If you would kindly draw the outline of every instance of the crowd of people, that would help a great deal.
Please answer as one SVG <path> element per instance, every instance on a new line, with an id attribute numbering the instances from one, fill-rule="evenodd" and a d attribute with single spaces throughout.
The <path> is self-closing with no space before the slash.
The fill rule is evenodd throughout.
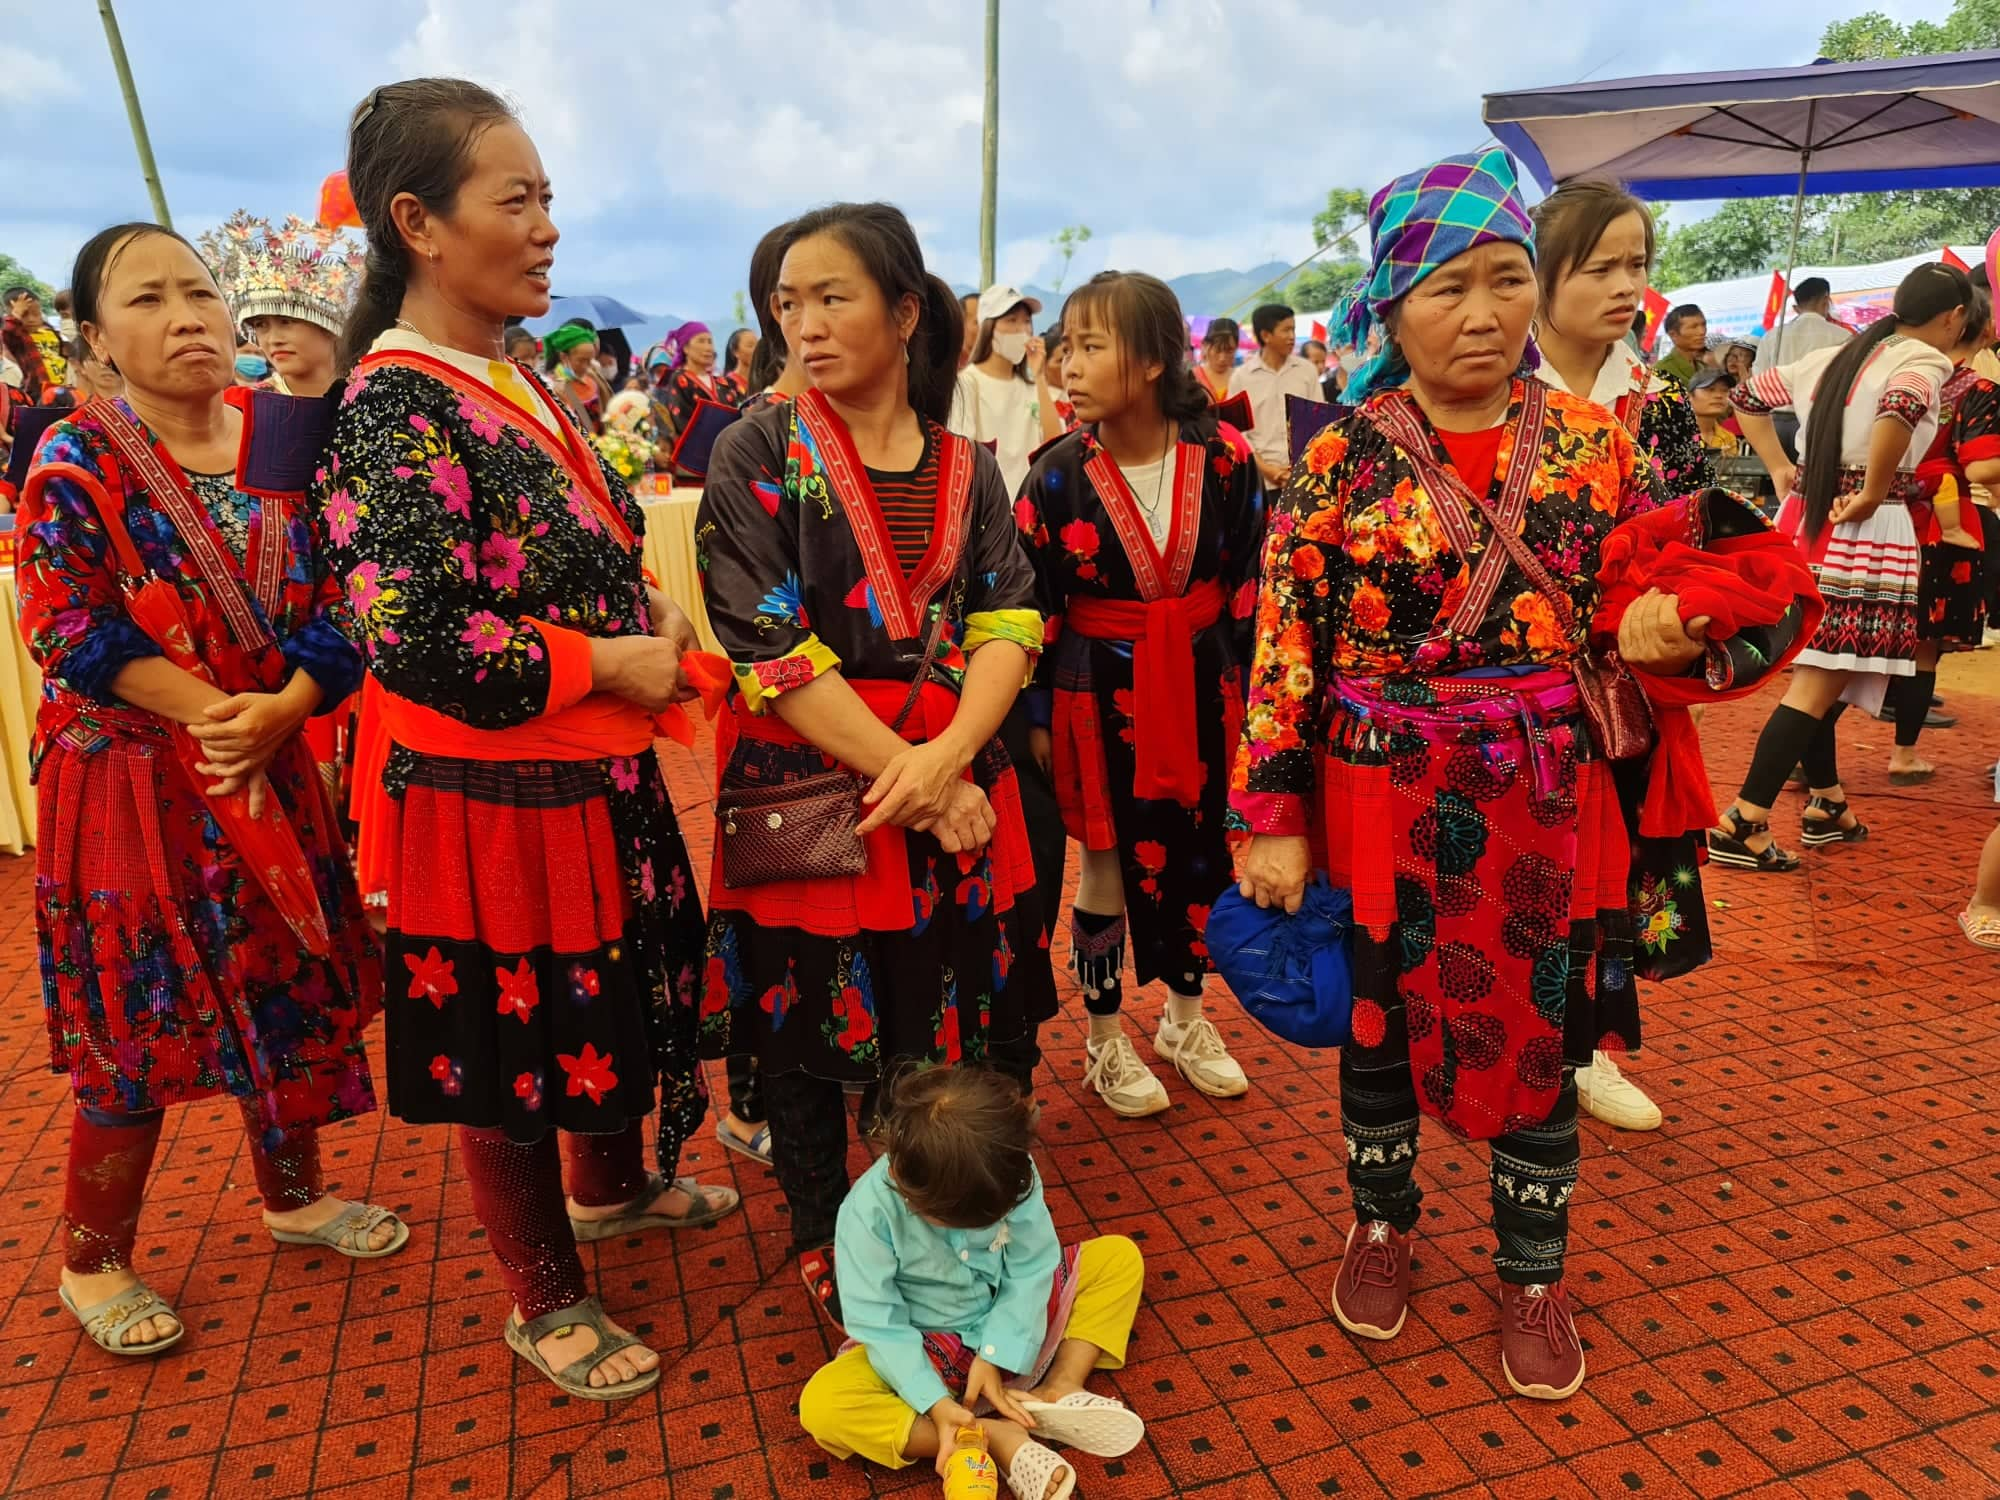
<path id="1" fill-rule="evenodd" d="M 1253 1085 L 1216 1026 L 1210 913 L 1232 899 L 1284 923 L 1319 885 L 1351 897 L 1352 1017 L 1337 1069 L 1352 1202 L 1331 1312 L 1356 1337 L 1391 1341 L 1406 1325 L 1422 1117 L 1489 1148 L 1501 1374 L 1524 1397 L 1568 1398 L 1587 1375 L 1565 1273 L 1585 1114 L 1641 1131 L 1662 1117 L 1620 1065 L 1642 1042 L 1641 982 L 1673 980 L 1709 958 L 1700 864 L 1796 870 L 1767 825 L 1785 774 L 1803 768 L 1809 848 L 1863 838 L 1833 756 L 1839 702 L 1896 679 L 1896 723 L 1921 729 L 1939 650 L 1980 639 L 1986 585 L 1971 487 L 2000 480 L 1989 294 L 1948 265 L 1913 271 L 1886 320 L 1838 340 L 1802 282 L 1797 355 L 1709 346 L 1698 308 L 1666 319 L 1675 354 L 1650 365 L 1631 337 L 1657 248 L 1649 210 L 1613 182 L 1572 182 L 1529 209 L 1502 151 L 1448 158 L 1400 176 L 1372 200 L 1367 277 L 1337 312 L 1337 348 L 1298 349 L 1292 308 L 1258 307 L 1241 363 L 1236 325 L 1217 319 L 1196 351 L 1172 290 L 1140 271 L 1093 276 L 1038 336 L 1039 301 L 1006 284 L 963 299 L 928 269 L 909 221 L 888 204 L 830 204 L 770 229 L 748 267 L 755 331 L 686 326 L 635 361 L 580 323 L 535 336 L 558 244 L 541 157 L 507 103 L 474 82 L 424 78 L 375 88 L 351 116 L 347 167 L 366 250 L 239 216 L 208 252 L 151 223 L 107 227 L 78 255 L 61 332 L 10 294 L 6 338 L 28 401 L 83 388 L 39 438 L 20 501 L 22 630 L 47 679 L 35 742 L 41 813 L 37 924 L 54 1066 L 74 1084 L 61 1299 L 107 1355 L 159 1355 L 188 1329 L 134 1269 L 138 1225 L 164 1109 L 225 1094 L 239 1101 L 272 1238 L 366 1259 L 403 1250 L 409 1226 L 323 1186 L 320 1133 L 379 1104 L 363 1034 L 384 1011 L 387 1107 L 407 1123 L 455 1127 L 473 1207 L 510 1297 L 507 1344 L 568 1396 L 618 1401 L 656 1385 L 661 1357 L 594 1295 L 580 1243 L 698 1227 L 739 1209 L 738 1191 L 679 1175 L 681 1149 L 712 1112 L 703 1062 L 727 1065 L 717 1138 L 775 1172 L 803 1293 L 848 1342 L 801 1390 L 801 1423 L 829 1453 L 964 1478 L 995 1464 L 1023 1500 L 1061 1500 L 1077 1477 L 1059 1451 L 1127 1452 L 1144 1421 L 1086 1384 L 1124 1362 L 1146 1270 L 1130 1239 L 1060 1242 L 1035 1160 L 1040 1029 L 1060 1007 L 1052 956 L 1071 841 L 1079 850 L 1068 950 L 1088 1020 L 1085 1084 L 1117 1116 L 1157 1116 L 1170 1096 L 1122 1026 L 1133 986 L 1167 988 L 1153 1049 L 1190 1088 L 1227 1100 Z M 719 662 L 640 562 L 639 481 L 678 471 L 703 483 L 694 538 Z M 715 853 L 698 882 L 652 747 L 697 702 L 715 717 Z M 1794 667 L 1734 806 L 1711 805 L 1697 719 Z M 1766 464 L 1786 505 L 1776 526 L 1715 474 L 1740 440 Z M 363 722 L 344 788 L 308 729 L 359 700 Z M 337 398 L 327 425 L 251 420 L 264 395 Z M 2000 844 L 1964 931 L 2000 947 Z M 848 1091 L 879 1159 L 850 1184 Z"/>

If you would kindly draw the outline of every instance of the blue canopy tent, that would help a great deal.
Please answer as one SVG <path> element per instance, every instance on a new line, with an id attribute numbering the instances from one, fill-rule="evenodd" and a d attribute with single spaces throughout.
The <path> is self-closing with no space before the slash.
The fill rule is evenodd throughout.
<path id="1" fill-rule="evenodd" d="M 1785 282 L 1791 283 L 1806 195 L 2000 185 L 2000 50 L 1838 64 L 1599 81 L 1485 96 L 1482 119 L 1545 189 L 1581 174 L 1616 177 L 1641 196 L 1657 201 L 1793 195 L 1794 210 Z"/>

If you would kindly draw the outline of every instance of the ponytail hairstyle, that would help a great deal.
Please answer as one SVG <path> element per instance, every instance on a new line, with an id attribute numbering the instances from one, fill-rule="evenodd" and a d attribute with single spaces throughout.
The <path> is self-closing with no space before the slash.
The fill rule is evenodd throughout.
<path id="1" fill-rule="evenodd" d="M 834 203 L 804 214 L 791 225 L 786 248 L 818 234 L 830 234 L 855 255 L 892 310 L 907 295 L 918 300 L 918 319 L 907 345 L 910 405 L 923 417 L 941 424 L 948 420 L 956 383 L 965 324 L 959 297 L 943 280 L 926 271 L 916 235 L 903 212 L 889 203 Z"/>
<path id="2" fill-rule="evenodd" d="M 409 285 L 411 254 L 390 214 L 391 204 L 401 193 L 413 194 L 431 214 L 449 214 L 470 171 L 480 136 L 493 125 L 516 118 L 513 109 L 497 95 L 477 83 L 451 78 L 423 78 L 379 86 L 356 109 L 350 123 L 347 164 L 349 187 L 366 232 L 367 250 L 358 298 L 340 338 L 340 369 L 349 371 L 398 317 Z"/>
<path id="3" fill-rule="evenodd" d="M 1167 284 L 1146 273 L 1107 271 L 1096 274 L 1068 298 L 1062 310 L 1061 329 L 1073 339 L 1089 328 L 1106 330 L 1117 344 L 1121 377 L 1131 362 L 1160 364 L 1162 370 L 1153 387 L 1161 416 L 1179 423 L 1194 419 L 1210 409 L 1210 400 L 1198 382 L 1186 353 L 1186 327 L 1176 295 Z"/>
<path id="4" fill-rule="evenodd" d="M 1956 308 L 1972 313 L 1975 293 L 1966 272 L 1940 262 L 1928 262 L 1913 269 L 1897 287 L 1890 314 L 1877 320 L 1866 332 L 1849 340 L 1824 370 L 1810 396 L 1816 416 L 1808 425 L 1799 485 L 1804 501 L 1804 537 L 1815 543 L 1827 524 L 1837 491 L 1843 444 L 1843 417 L 1855 380 L 1873 353 L 1890 338 L 1910 327 L 1919 327 Z"/>
<path id="5" fill-rule="evenodd" d="M 789 352 L 779 319 L 772 305 L 783 258 L 792 241 L 793 223 L 787 222 L 775 226 L 762 237 L 753 251 L 748 272 L 749 296 L 759 327 L 760 341 L 753 354 L 747 377 L 749 393 L 754 395 L 768 389 L 777 382 L 789 358 Z"/>

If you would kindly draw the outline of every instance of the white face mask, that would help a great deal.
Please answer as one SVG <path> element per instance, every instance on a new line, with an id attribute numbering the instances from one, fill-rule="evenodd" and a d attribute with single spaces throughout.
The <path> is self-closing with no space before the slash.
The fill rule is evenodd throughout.
<path id="1" fill-rule="evenodd" d="M 992 350 L 1011 365 L 1019 365 L 1025 357 L 1030 336 L 1024 332 L 995 332 L 992 341 Z"/>

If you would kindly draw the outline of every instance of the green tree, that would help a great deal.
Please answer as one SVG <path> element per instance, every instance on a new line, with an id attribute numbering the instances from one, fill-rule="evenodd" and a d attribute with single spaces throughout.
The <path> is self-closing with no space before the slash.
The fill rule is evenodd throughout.
<path id="1" fill-rule="evenodd" d="M 733 323 L 739 326 L 745 325 L 749 322 L 748 313 L 747 294 L 740 289 L 732 293 Z"/>
<path id="2" fill-rule="evenodd" d="M 1351 289 L 1364 273 L 1366 265 L 1356 258 L 1334 261 L 1319 261 L 1308 266 L 1284 288 L 1283 300 L 1298 311 L 1317 313 L 1330 309 Z"/>
<path id="3" fill-rule="evenodd" d="M 1325 208 L 1314 215 L 1311 226 L 1316 246 L 1326 252 L 1302 269 L 1284 289 L 1283 296 L 1287 304 L 1303 312 L 1321 312 L 1333 307 L 1353 286 L 1366 268 L 1356 252 L 1364 246 L 1369 195 L 1355 188 L 1335 188 L 1329 191 Z"/>
<path id="4" fill-rule="evenodd" d="M 1092 230 L 1086 225 L 1079 224 L 1064 227 L 1052 237 L 1051 244 L 1061 257 L 1061 263 L 1051 291 L 1061 293 L 1072 260 L 1078 249 L 1092 238 Z"/>
<path id="5" fill-rule="evenodd" d="M 0 252 L 0 288 L 27 285 L 34 290 L 47 309 L 53 303 L 54 289 L 34 275 L 29 269 L 4 252 Z"/>

